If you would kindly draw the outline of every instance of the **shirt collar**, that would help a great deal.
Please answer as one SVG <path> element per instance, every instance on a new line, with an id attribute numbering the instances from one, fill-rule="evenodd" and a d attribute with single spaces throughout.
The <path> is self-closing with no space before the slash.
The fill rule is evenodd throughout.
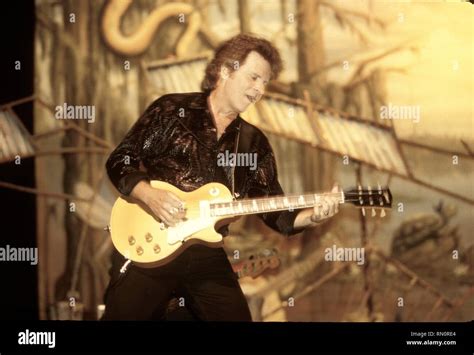
<path id="1" fill-rule="evenodd" d="M 209 96 L 210 92 L 201 92 L 194 96 L 189 103 L 189 107 L 195 109 L 207 109 L 207 97 Z"/>
<path id="2" fill-rule="evenodd" d="M 201 109 L 206 111 L 211 119 L 212 121 L 211 114 L 211 113 L 208 107 L 207 102 L 208 96 L 210 95 L 210 91 L 205 91 L 207 92 L 202 92 L 197 95 L 190 101 L 189 106 L 190 108 L 197 109 Z M 232 132 L 230 131 L 238 130 L 241 124 L 242 119 L 239 114 L 229 125 L 226 129 L 227 132 Z"/>

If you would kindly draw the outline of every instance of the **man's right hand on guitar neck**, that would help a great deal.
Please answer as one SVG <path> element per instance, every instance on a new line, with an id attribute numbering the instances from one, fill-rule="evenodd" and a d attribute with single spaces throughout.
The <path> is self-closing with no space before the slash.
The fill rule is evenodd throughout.
<path id="1" fill-rule="evenodd" d="M 184 208 L 184 201 L 182 201 L 174 194 L 168 191 L 161 189 L 153 188 L 148 181 L 142 180 L 135 186 L 130 195 L 146 204 L 155 216 L 168 226 L 174 226 L 185 218 L 186 212 Z"/>

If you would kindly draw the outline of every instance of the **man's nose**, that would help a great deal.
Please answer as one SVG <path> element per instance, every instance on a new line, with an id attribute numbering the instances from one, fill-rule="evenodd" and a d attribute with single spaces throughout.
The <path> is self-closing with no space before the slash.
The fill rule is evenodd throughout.
<path id="1" fill-rule="evenodd" d="M 265 87 L 263 83 L 264 82 L 259 82 L 257 81 L 254 87 L 254 88 L 259 96 L 263 96 L 263 95 L 265 91 Z"/>

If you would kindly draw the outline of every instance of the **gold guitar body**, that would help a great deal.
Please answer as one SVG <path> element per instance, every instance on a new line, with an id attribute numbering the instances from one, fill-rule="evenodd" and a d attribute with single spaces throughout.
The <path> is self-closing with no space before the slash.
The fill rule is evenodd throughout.
<path id="1" fill-rule="evenodd" d="M 163 224 L 146 209 L 148 207 L 120 196 L 116 201 L 111 212 L 110 227 L 111 235 L 114 246 L 120 253 L 140 267 L 149 268 L 163 265 L 174 259 L 187 248 L 192 245 L 198 243 L 217 248 L 223 246 L 223 240 L 222 235 L 216 232 L 215 228 L 230 222 L 229 216 L 223 217 L 215 217 L 211 215 L 209 203 L 228 202 L 233 200 L 232 195 L 227 187 L 219 183 L 209 183 L 191 192 L 184 192 L 170 184 L 160 181 L 151 181 L 151 187 L 166 190 L 173 193 L 185 202 L 186 214 L 186 220 L 173 227 L 168 227 Z"/>

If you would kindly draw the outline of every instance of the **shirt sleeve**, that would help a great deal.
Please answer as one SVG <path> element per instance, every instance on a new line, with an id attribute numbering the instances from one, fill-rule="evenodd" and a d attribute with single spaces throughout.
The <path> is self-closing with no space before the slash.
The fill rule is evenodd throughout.
<path id="1" fill-rule="evenodd" d="M 248 191 L 248 195 L 250 198 L 283 195 L 284 193 L 278 180 L 276 163 L 272 149 L 266 138 L 264 141 L 266 146 L 262 158 L 257 157 L 258 164 L 257 167 L 254 180 Z M 259 214 L 259 216 L 264 222 L 268 226 L 278 232 L 286 236 L 294 235 L 305 229 L 303 228 L 294 228 L 294 222 L 299 211 L 295 210 L 296 211 L 282 211 Z"/>
<path id="2" fill-rule="evenodd" d="M 110 155 L 106 163 L 106 169 L 109 177 L 112 183 L 122 195 L 129 195 L 137 183 L 143 180 L 150 180 L 147 172 L 139 168 L 143 158 L 144 147 L 151 145 L 150 141 L 160 128 L 159 125 L 160 120 L 159 118 L 161 110 L 157 100 L 147 108 L 142 115 L 132 127 L 121 142 Z"/>

